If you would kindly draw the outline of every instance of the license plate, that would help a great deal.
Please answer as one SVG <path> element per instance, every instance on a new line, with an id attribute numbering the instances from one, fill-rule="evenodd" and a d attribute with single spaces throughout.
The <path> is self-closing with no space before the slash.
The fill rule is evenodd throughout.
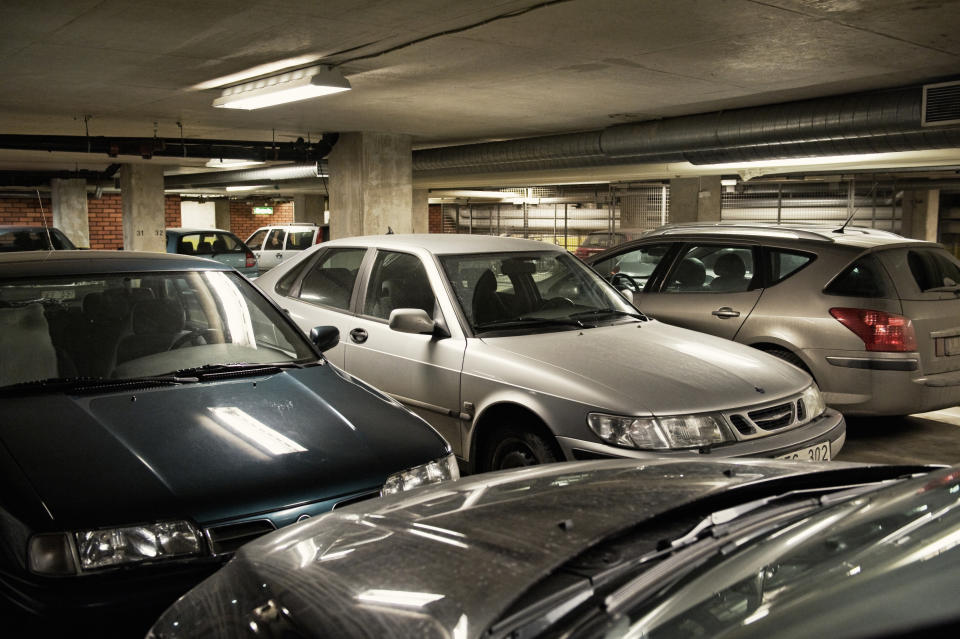
<path id="1" fill-rule="evenodd" d="M 943 346 L 943 354 L 946 356 L 951 356 L 960 354 L 960 335 L 947 338 L 943 338 L 942 348 Z"/>
<path id="2" fill-rule="evenodd" d="M 830 450 L 830 444 L 827 440 L 803 449 L 800 449 L 787 454 L 777 456 L 776 459 L 783 459 L 809 461 L 828 461 L 831 459 Z"/>

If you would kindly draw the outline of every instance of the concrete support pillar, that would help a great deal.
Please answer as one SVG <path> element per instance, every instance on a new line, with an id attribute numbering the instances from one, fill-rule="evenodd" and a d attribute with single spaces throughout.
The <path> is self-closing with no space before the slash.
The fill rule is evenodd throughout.
<path id="1" fill-rule="evenodd" d="M 429 233 L 430 224 L 429 223 L 429 189 L 415 189 L 412 196 L 413 200 L 412 221 L 413 229 L 412 233 Z"/>
<path id="2" fill-rule="evenodd" d="M 294 195 L 294 222 L 311 223 L 321 226 L 325 224 L 324 213 L 326 206 L 326 197 L 322 195 L 306 194 Z"/>
<path id="3" fill-rule="evenodd" d="M 77 247 L 86 248 L 90 247 L 88 209 L 86 183 L 85 179 L 65 179 L 55 178 L 51 180 L 52 225 L 64 232 L 67 236 Z"/>
<path id="4" fill-rule="evenodd" d="M 131 250 L 165 252 L 165 209 L 163 167 L 159 165 L 139 164 L 123 166 L 120 179 L 122 199 L 124 249 Z"/>
<path id="5" fill-rule="evenodd" d="M 216 228 L 226 230 L 231 230 L 230 226 L 231 222 L 230 203 L 228 199 L 220 199 L 214 201 L 215 211 L 215 222 Z"/>
<path id="6" fill-rule="evenodd" d="M 705 176 L 697 178 L 681 178 L 670 180 L 670 221 L 675 223 L 684 222 L 709 222 L 720 221 L 721 213 L 722 186 L 720 176 Z"/>
<path id="7" fill-rule="evenodd" d="M 939 189 L 930 189 L 926 190 L 905 191 L 903 195 L 903 211 L 901 223 L 901 234 L 910 238 L 936 242 L 938 238 L 939 210 L 940 194 Z"/>
<path id="8" fill-rule="evenodd" d="M 358 235 L 383 234 L 390 228 L 396 233 L 413 233 L 412 153 L 411 136 L 404 135 L 364 132 L 343 133 L 328 158 L 330 174 L 330 239 Z"/>

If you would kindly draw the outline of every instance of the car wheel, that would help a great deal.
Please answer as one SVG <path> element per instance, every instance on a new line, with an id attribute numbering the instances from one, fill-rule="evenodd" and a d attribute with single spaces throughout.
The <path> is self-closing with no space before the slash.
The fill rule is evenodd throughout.
<path id="1" fill-rule="evenodd" d="M 548 440 L 539 434 L 528 430 L 507 427 L 497 430 L 494 434 L 485 457 L 484 470 L 488 471 L 529 466 L 560 461 L 562 457 L 554 442 Z"/>
<path id="2" fill-rule="evenodd" d="M 777 348 L 771 348 L 769 349 L 764 349 L 765 352 L 789 363 L 799 368 L 812 376 L 811 372 L 802 359 L 792 352 L 785 349 Z"/>

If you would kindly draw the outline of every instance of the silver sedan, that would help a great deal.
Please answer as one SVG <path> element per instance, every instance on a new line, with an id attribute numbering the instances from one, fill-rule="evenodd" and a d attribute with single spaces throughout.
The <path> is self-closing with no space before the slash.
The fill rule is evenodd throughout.
<path id="1" fill-rule="evenodd" d="M 489 470 L 561 460 L 666 455 L 787 457 L 821 461 L 835 456 L 845 441 L 845 423 L 840 413 L 825 407 L 817 386 L 806 373 L 767 354 L 722 339 L 667 325 L 645 316 L 609 284 L 562 248 L 540 242 L 487 236 L 391 235 L 341 239 L 319 245 L 263 275 L 257 282 L 306 332 L 319 325 L 336 325 L 344 339 L 326 355 L 334 365 L 384 391 L 431 423 L 448 441 L 469 470 Z"/>

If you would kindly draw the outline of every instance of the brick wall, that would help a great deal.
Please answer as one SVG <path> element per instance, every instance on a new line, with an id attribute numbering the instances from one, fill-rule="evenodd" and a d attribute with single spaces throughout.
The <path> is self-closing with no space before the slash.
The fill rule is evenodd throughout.
<path id="1" fill-rule="evenodd" d="M 230 230 L 243 241 L 259 227 L 292 223 L 294 219 L 294 209 L 293 202 L 279 203 L 265 203 L 261 200 L 230 200 Z M 270 215 L 254 215 L 251 210 L 256 206 L 272 206 L 274 213 Z"/>
<path id="2" fill-rule="evenodd" d="M 443 233 L 442 224 L 442 205 L 438 204 L 429 204 L 429 210 L 428 233 Z"/>
<path id="3" fill-rule="evenodd" d="M 88 208 L 88 219 L 91 249 L 99 249 L 114 250 L 123 248 L 122 203 L 122 198 L 120 194 L 105 194 L 100 198 L 88 198 L 87 204 Z"/>
<path id="4" fill-rule="evenodd" d="M 122 198 L 120 194 L 105 194 L 100 198 L 88 197 L 88 217 L 90 244 L 90 249 L 99 249 L 114 250 L 123 248 L 122 205 Z M 38 199 L 34 198 L 0 198 L 0 225 L 43 225 L 43 217 Z M 170 227 L 180 226 L 180 195 L 165 196 L 165 226 Z M 52 224 L 52 205 L 49 198 L 42 198 L 42 204 L 48 224 Z"/>

